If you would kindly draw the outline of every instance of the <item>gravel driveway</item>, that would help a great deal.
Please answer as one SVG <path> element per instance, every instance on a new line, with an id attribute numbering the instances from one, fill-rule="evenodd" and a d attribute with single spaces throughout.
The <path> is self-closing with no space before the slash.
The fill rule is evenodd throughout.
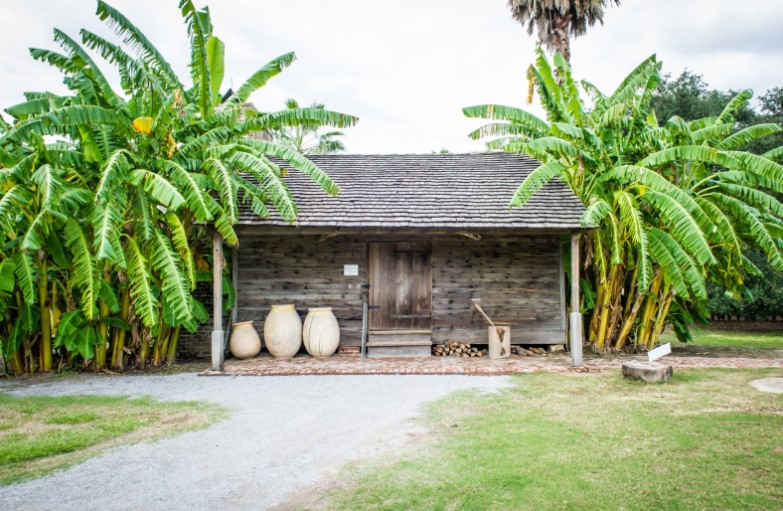
<path id="1" fill-rule="evenodd" d="M 204 509 L 263 510 L 292 498 L 299 498 L 319 481 L 329 477 L 346 461 L 390 449 L 423 432 L 414 420 L 424 403 L 466 388 L 493 391 L 509 384 L 505 377 L 437 376 L 298 376 L 276 377 L 198 377 L 192 373 L 166 376 L 83 377 L 59 379 L 22 387 L 0 381 L 0 390 L 19 395 L 49 395 L 86 394 L 151 396 L 164 400 L 195 400 L 219 403 L 231 410 L 230 418 L 209 428 L 150 443 L 121 447 L 50 476 L 0 489 L 0 510 L 200 510 Z"/>

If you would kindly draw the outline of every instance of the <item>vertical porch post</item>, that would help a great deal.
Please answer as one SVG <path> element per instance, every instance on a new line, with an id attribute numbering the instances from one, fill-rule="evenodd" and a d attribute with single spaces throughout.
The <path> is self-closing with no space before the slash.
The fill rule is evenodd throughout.
<path id="1" fill-rule="evenodd" d="M 219 233 L 215 229 L 212 240 L 213 246 L 213 328 L 211 340 L 211 349 L 212 371 L 223 371 L 224 363 L 224 336 L 222 314 L 222 279 L 223 253 L 222 238 Z"/>
<path id="2" fill-rule="evenodd" d="M 234 301 L 234 306 L 231 312 L 231 323 L 233 324 L 237 322 L 239 304 L 238 302 L 239 298 L 238 287 L 238 270 L 239 272 L 238 264 L 239 260 L 238 256 L 239 246 L 238 244 L 231 249 L 232 257 L 232 285 L 234 289 L 235 296 Z"/>
<path id="3" fill-rule="evenodd" d="M 580 235 L 577 231 L 571 234 L 571 302 L 570 325 L 570 348 L 573 367 L 582 367 L 583 363 L 582 349 L 583 343 L 582 317 L 580 311 L 579 266 L 579 241 Z"/>

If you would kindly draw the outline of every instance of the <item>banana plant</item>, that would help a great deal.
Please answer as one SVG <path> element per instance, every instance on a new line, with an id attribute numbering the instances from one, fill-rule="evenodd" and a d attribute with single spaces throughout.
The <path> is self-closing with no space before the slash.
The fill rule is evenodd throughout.
<path id="1" fill-rule="evenodd" d="M 631 72 L 611 94 L 605 94 L 588 81 L 576 81 L 567 62 L 557 54 L 551 63 L 539 48 L 531 76 L 547 115 L 545 120 L 521 109 L 499 105 L 480 105 L 463 109 L 466 116 L 494 121 L 470 133 L 471 139 L 489 138 L 488 148 L 526 154 L 542 162 L 520 185 L 510 202 L 510 207 L 522 207 L 540 188 L 553 179 L 560 179 L 570 187 L 586 207 L 582 225 L 596 228 L 584 237 L 582 249 L 585 254 L 583 312 L 590 317 L 588 336 L 594 351 L 622 350 L 629 340 L 640 349 L 653 348 L 667 320 L 685 320 L 706 314 L 706 278 L 716 278 L 735 291 L 742 285 L 742 270 L 753 270 L 742 252 L 750 245 L 762 248 L 775 268 L 783 272 L 780 237 L 783 208 L 774 194 L 781 192 L 783 167 L 767 158 L 738 150 L 747 142 L 782 130 L 778 124 L 757 125 L 736 132 L 733 114 L 752 96 L 744 90 L 728 103 L 720 116 L 687 123 L 675 116 L 661 125 L 648 104 L 658 82 L 661 65 L 653 55 Z M 676 324 L 675 331 L 686 339 L 688 335 L 686 325 Z"/>
<path id="2" fill-rule="evenodd" d="M 97 2 L 97 16 L 107 23 L 119 40 L 113 41 L 82 29 L 78 39 L 56 29 L 53 35 L 60 50 L 30 49 L 31 56 L 61 71 L 69 94 L 28 93 L 24 102 L 6 109 L 15 121 L 0 132 L 0 163 L 6 167 L 0 176 L 14 175 L 33 162 L 54 162 L 31 167 L 29 178 L 36 186 L 17 190 L 11 180 L 0 189 L 0 223 L 15 223 L 21 211 L 27 211 L 21 240 L 4 251 L 14 263 L 14 288 L 6 294 L 6 282 L 0 282 L 0 299 L 19 290 L 27 303 L 37 303 L 33 287 L 50 289 L 52 277 L 69 290 L 75 306 L 65 307 L 63 329 L 43 337 L 54 338 L 58 350 L 77 355 L 98 370 L 108 365 L 121 370 L 132 353 L 139 365 L 173 359 L 181 327 L 192 330 L 208 319 L 205 308 L 193 296 L 199 271 L 210 259 L 200 248 L 211 224 L 229 245 L 237 244 L 238 201 L 248 201 L 256 213 L 265 217 L 273 207 L 287 220 L 294 221 L 298 210 L 284 178 L 289 169 L 305 174 L 326 193 L 335 194 L 340 190 L 330 177 L 297 152 L 273 143 L 245 138 L 250 134 L 300 125 L 352 126 L 358 118 L 320 108 L 298 108 L 275 112 L 257 112 L 248 102 L 251 96 L 296 60 L 293 53 L 284 54 L 262 66 L 234 91 L 222 90 L 225 44 L 215 36 L 208 8 L 199 9 L 189 0 L 181 0 L 179 7 L 190 44 L 190 76 L 183 81 L 148 37 L 120 12 L 101 0 Z M 41 264 L 52 259 L 45 242 L 49 232 L 57 232 L 69 264 L 60 277 Z M 115 91 L 98 63 L 114 67 L 120 78 L 120 91 Z M 67 213 L 54 206 L 55 192 L 70 200 Z M 0 259 L 0 277 L 9 273 L 7 259 Z M 41 332 L 51 322 L 41 318 Z M 14 209 L 27 200 L 27 209 Z"/>

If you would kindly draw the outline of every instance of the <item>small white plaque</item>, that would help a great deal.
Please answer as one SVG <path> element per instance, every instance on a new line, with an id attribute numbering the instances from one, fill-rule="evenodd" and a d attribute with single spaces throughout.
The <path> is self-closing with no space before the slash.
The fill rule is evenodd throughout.
<path id="1" fill-rule="evenodd" d="M 654 361 L 662 357 L 671 353 L 671 345 L 672 344 L 668 343 L 663 345 L 648 352 L 648 358 L 650 362 Z"/>
<path id="2" fill-rule="evenodd" d="M 357 264 L 347 264 L 345 265 L 344 266 L 344 276 L 358 276 L 359 274 L 359 265 Z"/>

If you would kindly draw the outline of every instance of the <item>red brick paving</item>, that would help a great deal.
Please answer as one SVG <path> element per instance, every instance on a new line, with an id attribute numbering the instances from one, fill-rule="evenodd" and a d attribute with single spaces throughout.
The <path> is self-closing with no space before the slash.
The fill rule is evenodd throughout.
<path id="1" fill-rule="evenodd" d="M 338 354 L 326 359 L 316 359 L 302 354 L 290 360 L 276 360 L 266 354 L 249 360 L 227 360 L 224 372 L 202 371 L 201 376 L 258 376 L 363 374 L 446 374 L 497 375 L 540 372 L 598 372 L 611 369 L 619 369 L 623 362 L 631 360 L 646 360 L 645 356 L 602 356 L 587 355 L 583 368 L 572 368 L 569 354 L 549 354 L 545 356 L 529 357 L 512 356 L 505 359 L 442 357 L 400 358 L 380 358 L 364 359 L 352 354 Z M 675 368 L 783 368 L 783 358 L 736 358 L 685 357 L 669 356 L 662 360 Z"/>

